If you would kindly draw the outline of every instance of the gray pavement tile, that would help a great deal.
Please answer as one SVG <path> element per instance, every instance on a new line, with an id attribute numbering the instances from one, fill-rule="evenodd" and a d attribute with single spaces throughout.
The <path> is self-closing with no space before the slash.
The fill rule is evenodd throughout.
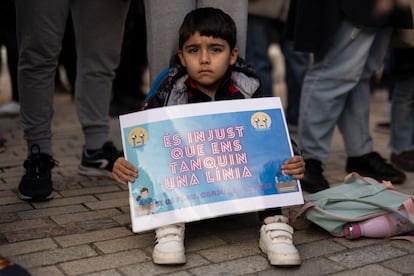
<path id="1" fill-rule="evenodd" d="M 349 270 L 333 274 L 336 276 L 346 276 L 350 275 L 355 276 L 379 275 L 384 276 L 397 276 L 401 275 L 401 274 L 386 268 L 380 265 L 375 264 L 373 265 L 369 265 L 359 268 L 351 270 Z"/>
<path id="2" fill-rule="evenodd" d="M 354 268 L 365 265 L 376 263 L 395 258 L 395 257 L 407 255 L 406 252 L 393 247 L 389 244 L 381 244 L 379 245 L 374 245 L 356 249 L 345 251 L 347 252 L 341 252 L 328 257 L 331 260 L 347 267 L 348 268 Z"/>
<path id="3" fill-rule="evenodd" d="M 218 263 L 232 260 L 241 258 L 255 255 L 259 255 L 261 251 L 258 247 L 258 239 L 253 241 L 252 240 L 246 241 L 242 243 L 231 244 L 227 244 L 220 246 L 218 246 L 208 249 L 199 250 L 198 253 L 208 260 L 213 263 Z"/>
<path id="4" fill-rule="evenodd" d="M 32 276 L 43 276 L 47 275 L 54 276 L 63 276 L 65 275 L 58 267 L 54 266 L 44 266 L 46 267 L 41 267 L 30 269 L 30 272 Z"/>
<path id="5" fill-rule="evenodd" d="M 69 227 L 50 224 L 52 225 L 48 225 L 29 229 L 16 230 L 16 231 L 7 232 L 3 234 L 6 240 L 11 243 L 22 241 L 40 239 L 44 238 L 57 236 L 70 234 L 76 232 L 80 230 L 72 226 Z"/>
<path id="6" fill-rule="evenodd" d="M 85 261 L 90 260 L 89 257 L 97 256 L 99 254 L 88 245 L 81 245 L 68 248 L 50 250 L 11 257 L 10 258 L 13 262 L 17 263 L 26 268 L 36 267 L 56 264 L 69 261 L 76 260 L 83 260 Z"/>
<path id="7" fill-rule="evenodd" d="M 272 267 L 269 269 L 260 272 L 255 275 L 262 276 L 278 275 L 282 276 L 286 275 L 287 276 L 298 276 L 321 275 L 333 275 L 340 271 L 344 271 L 344 267 L 336 263 L 330 261 L 325 258 L 316 258 L 314 259 L 306 260 L 298 267 Z"/>
<path id="8" fill-rule="evenodd" d="M 346 248 L 332 240 L 319 240 L 321 241 L 316 241 L 311 243 L 301 244 L 297 246 L 298 249 L 302 257 L 302 259 L 308 259 L 316 257 L 322 256 L 339 252 L 344 251 Z"/>
<path id="9" fill-rule="evenodd" d="M 112 270 L 101 271 L 93 273 L 84 274 L 84 276 L 123 276 L 123 275 L 119 273 L 119 272 L 114 269 L 110 269 Z"/>
<path id="10" fill-rule="evenodd" d="M 126 251 L 134 249 L 140 249 L 152 246 L 153 244 L 154 235 L 151 233 L 147 234 L 130 236 L 118 238 L 111 238 L 111 240 L 102 241 L 94 243 L 94 246 L 105 254 Z"/>
<path id="11" fill-rule="evenodd" d="M 142 276 L 155 275 L 195 275 L 189 272 L 191 268 L 198 267 L 209 264 L 209 262 L 200 256 L 196 254 L 187 254 L 187 263 L 183 265 L 159 265 L 153 264 L 150 260 L 140 263 L 130 265 L 123 267 L 117 269 L 126 275 Z"/>
<path id="12" fill-rule="evenodd" d="M 414 254 L 410 254 L 405 256 L 400 257 L 396 256 L 394 256 L 398 258 L 391 259 L 393 260 L 386 261 L 382 264 L 386 267 L 400 273 L 413 275 L 414 273 L 414 267 L 413 263 L 414 259 Z"/>
<path id="13" fill-rule="evenodd" d="M 79 259 L 74 261 L 70 261 L 60 264 L 59 267 L 68 275 L 76 275 L 94 272 L 99 272 L 97 271 L 112 269 L 143 261 L 148 260 L 148 257 L 142 251 L 138 250 L 133 250 L 112 254 L 108 254 L 101 256 L 97 256 L 89 258 L 77 258 Z"/>
<path id="14" fill-rule="evenodd" d="M 19 242 L 0 245 L 0 255 L 3 256 L 12 256 L 30 253 L 36 252 L 53 249 L 57 248 L 57 244 L 50 238 L 45 238 L 43 239 L 38 239 Z"/>
<path id="15" fill-rule="evenodd" d="M 133 234 L 130 230 L 123 227 L 117 227 L 113 228 L 101 230 L 91 231 L 83 233 L 60 236 L 54 238 L 59 245 L 63 247 L 67 247 L 76 245 L 87 244 L 100 241 L 110 240 L 133 235 Z"/>

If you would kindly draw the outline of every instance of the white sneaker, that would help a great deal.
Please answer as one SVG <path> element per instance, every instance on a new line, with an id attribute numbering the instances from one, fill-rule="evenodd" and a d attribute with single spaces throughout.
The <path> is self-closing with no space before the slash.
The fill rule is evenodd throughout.
<path id="1" fill-rule="evenodd" d="M 185 224 L 172 224 L 174 225 L 169 225 L 158 228 L 155 231 L 156 235 L 155 240 L 155 244 L 152 256 L 154 263 L 159 264 L 181 264 L 186 263 L 186 259 L 184 245 L 184 240 Z"/>
<path id="2" fill-rule="evenodd" d="M 14 116 L 19 115 L 20 111 L 20 104 L 14 101 L 11 101 L 4 104 L 0 105 L 0 116 Z"/>
<path id="3" fill-rule="evenodd" d="M 264 220 L 265 224 L 261 227 L 260 232 L 260 237 L 259 246 L 262 251 L 267 255 L 269 260 L 272 265 L 282 265 L 286 266 L 293 265 L 300 265 L 301 261 L 298 250 L 296 248 L 293 244 L 292 238 L 293 232 L 293 228 L 288 224 L 288 218 L 281 215 L 276 216 L 268 217 Z"/>

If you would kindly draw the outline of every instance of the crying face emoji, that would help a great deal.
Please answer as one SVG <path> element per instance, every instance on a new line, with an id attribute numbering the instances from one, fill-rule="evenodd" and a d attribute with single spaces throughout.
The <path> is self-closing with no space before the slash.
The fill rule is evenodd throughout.
<path id="1" fill-rule="evenodd" d="M 131 146 L 134 147 L 139 147 L 144 145 L 148 140 L 148 134 L 145 128 L 135 128 L 129 133 L 128 138 L 128 140 Z"/>
<path id="2" fill-rule="evenodd" d="M 271 124 L 271 119 L 269 115 L 267 113 L 263 112 L 257 112 L 253 114 L 251 118 L 251 123 L 254 128 L 259 129 L 266 129 L 270 128 Z"/>

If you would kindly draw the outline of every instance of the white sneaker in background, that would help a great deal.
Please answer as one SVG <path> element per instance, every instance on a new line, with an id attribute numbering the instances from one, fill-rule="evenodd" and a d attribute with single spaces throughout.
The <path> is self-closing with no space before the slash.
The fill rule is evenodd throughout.
<path id="1" fill-rule="evenodd" d="M 267 217 L 264 222 L 265 224 L 261 227 L 260 232 L 259 248 L 267 255 L 269 260 L 272 265 L 288 266 L 293 265 L 300 265 L 301 261 L 300 256 L 298 251 L 294 245 L 292 240 L 293 236 L 293 228 L 288 224 L 288 218 L 281 215 L 276 215 L 278 216 Z"/>
<path id="2" fill-rule="evenodd" d="M 20 104 L 14 101 L 11 101 L 0 105 L 0 116 L 15 116 L 19 115 L 20 111 Z"/>
<path id="3" fill-rule="evenodd" d="M 155 244 L 152 256 L 154 263 L 159 264 L 182 264 L 186 262 L 186 259 L 184 245 L 184 240 L 185 224 L 172 224 L 174 225 L 169 225 L 158 228 L 155 231 Z"/>

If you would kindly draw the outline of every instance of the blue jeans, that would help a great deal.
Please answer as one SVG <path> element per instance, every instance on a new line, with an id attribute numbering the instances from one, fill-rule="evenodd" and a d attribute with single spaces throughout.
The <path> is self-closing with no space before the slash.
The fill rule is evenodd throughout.
<path id="1" fill-rule="evenodd" d="M 261 80 L 261 90 L 264 97 L 273 97 L 272 89 L 273 85 L 272 76 L 272 63 L 268 54 L 268 49 L 271 42 L 271 35 L 274 28 L 274 22 L 272 19 L 265 17 L 248 15 L 248 19 L 246 49 L 246 62 L 254 68 Z"/>
<path id="2" fill-rule="evenodd" d="M 307 53 L 305 53 L 294 50 L 294 45 L 293 41 L 288 40 L 284 39 L 281 44 L 282 49 L 285 59 L 286 73 L 287 95 L 286 118 L 287 122 L 293 125 L 297 125 L 299 120 L 300 105 L 301 93 L 303 83 L 306 72 L 310 65 L 310 55 Z"/>
<path id="3" fill-rule="evenodd" d="M 248 20 L 246 51 L 246 60 L 256 71 L 261 80 L 261 87 L 263 96 L 268 97 L 273 96 L 272 63 L 268 54 L 268 49 L 272 41 L 272 31 L 276 28 L 279 34 L 280 40 L 280 45 L 284 56 L 286 71 L 287 97 L 286 118 L 288 123 L 297 124 L 299 115 L 299 107 L 301 90 L 304 77 L 309 66 L 310 58 L 309 54 L 296 51 L 293 48 L 293 42 L 284 38 L 284 23 L 280 22 L 280 26 L 276 27 L 275 21 L 270 18 L 259 16 L 249 15 Z"/>
<path id="4" fill-rule="evenodd" d="M 392 96 L 391 115 L 391 123 L 390 146 L 393 153 L 399 154 L 404 151 L 414 150 L 414 72 L 410 72 L 396 77 L 395 84 Z"/>
<path id="5" fill-rule="evenodd" d="M 347 157 L 354 157 L 363 155 L 372 151 L 373 145 L 369 130 L 370 79 L 373 74 L 383 63 L 389 40 L 391 30 L 387 28 L 381 29 L 357 29 L 349 22 L 344 20 L 331 40 L 327 51 L 322 57 L 315 54 L 315 61 L 306 74 L 302 90 L 299 127 L 299 140 L 304 159 L 325 160 L 328 156 L 335 126 L 338 125 L 344 141 Z"/>

